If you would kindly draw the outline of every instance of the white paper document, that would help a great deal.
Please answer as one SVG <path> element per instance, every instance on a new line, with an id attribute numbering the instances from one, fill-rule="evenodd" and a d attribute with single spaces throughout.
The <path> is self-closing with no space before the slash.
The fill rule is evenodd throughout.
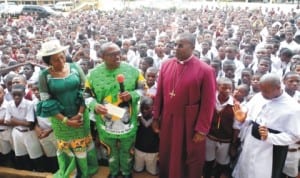
<path id="1" fill-rule="evenodd" d="M 108 115 L 109 114 L 113 116 L 118 117 L 119 119 L 123 117 L 126 111 L 126 109 L 124 109 L 109 103 L 108 103 L 106 104 L 105 105 L 106 109 L 107 108 Z"/>

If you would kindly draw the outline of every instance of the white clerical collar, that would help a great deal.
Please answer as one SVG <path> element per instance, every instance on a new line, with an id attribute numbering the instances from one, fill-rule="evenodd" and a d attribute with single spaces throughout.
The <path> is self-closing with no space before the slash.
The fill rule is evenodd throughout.
<path id="1" fill-rule="evenodd" d="M 271 101 L 278 101 L 285 97 L 285 95 L 288 95 L 290 97 L 287 93 L 282 90 L 281 89 L 281 94 L 277 97 L 276 98 L 272 98 Z"/>
<path id="2" fill-rule="evenodd" d="M 184 64 L 190 61 L 193 57 L 193 55 L 191 55 L 188 59 L 184 60 L 181 61 L 177 59 L 178 63 L 183 64 Z"/>

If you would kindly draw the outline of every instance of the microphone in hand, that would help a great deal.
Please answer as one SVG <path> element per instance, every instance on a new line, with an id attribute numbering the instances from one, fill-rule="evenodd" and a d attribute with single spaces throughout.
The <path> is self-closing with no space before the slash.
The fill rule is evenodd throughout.
<path id="1" fill-rule="evenodd" d="M 125 78 L 123 74 L 118 74 L 117 76 L 117 80 L 119 84 L 120 90 L 121 93 L 125 91 L 124 86 L 124 82 Z"/>

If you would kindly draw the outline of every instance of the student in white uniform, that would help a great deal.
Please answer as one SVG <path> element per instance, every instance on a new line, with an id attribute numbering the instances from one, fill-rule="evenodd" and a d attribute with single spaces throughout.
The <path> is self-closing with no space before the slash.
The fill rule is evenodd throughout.
<path id="1" fill-rule="evenodd" d="M 300 108 L 299 104 L 283 91 L 281 87 L 281 81 L 279 76 L 275 74 L 265 74 L 261 79 L 259 83 L 261 91 L 252 98 L 247 105 L 248 113 L 241 129 L 242 130 L 246 129 L 246 131 L 241 131 L 245 135 L 240 139 L 244 140 L 243 149 L 233 173 L 233 178 L 280 178 L 284 164 L 288 149 L 288 145 L 295 143 L 300 138 L 300 122 L 299 118 L 300 112 Z"/>
<path id="2" fill-rule="evenodd" d="M 7 105 L 7 101 L 4 98 L 4 90 L 0 84 L 0 154 L 0 166 L 3 166 L 14 167 L 13 163 L 14 155 L 12 147 L 12 146 L 11 127 L 4 124 L 4 120 L 6 112 Z"/>
<path id="3" fill-rule="evenodd" d="M 288 176 L 290 178 L 296 178 L 298 174 L 299 156 L 300 153 L 298 149 L 300 146 L 300 137 L 298 141 L 299 142 L 289 145 L 289 147 L 283 170 L 284 177 Z M 285 86 L 285 92 L 292 97 L 295 101 L 299 103 L 300 101 L 300 92 L 297 90 L 300 83 L 300 75 L 295 72 L 289 72 L 287 73 L 286 73 L 283 79 L 283 82 Z"/>
<path id="4" fill-rule="evenodd" d="M 12 86 L 12 92 L 13 100 L 8 103 L 5 118 L 5 123 L 13 126 L 12 132 L 13 144 L 15 150 L 16 160 L 16 168 L 19 169 L 33 170 L 39 171 L 43 171 L 44 167 L 43 154 L 42 149 L 36 134 L 33 129 L 33 125 L 35 121 L 34 116 L 34 108 L 32 102 L 24 98 L 25 90 L 25 86 L 18 84 Z"/>
<path id="5" fill-rule="evenodd" d="M 57 148 L 57 141 L 54 135 L 50 120 L 49 118 L 45 118 L 43 117 L 37 116 L 37 121 L 35 125 L 35 130 L 40 143 L 43 149 L 45 156 L 46 156 L 45 161 L 47 161 L 47 167 L 45 167 L 45 168 L 47 172 L 51 172 L 53 173 L 57 171 L 58 167 L 58 162 L 56 154 Z M 33 83 L 31 89 L 34 95 L 35 95 L 35 99 L 33 100 L 35 111 L 40 100 L 40 96 L 38 87 L 38 83 L 36 82 L 37 83 Z"/>

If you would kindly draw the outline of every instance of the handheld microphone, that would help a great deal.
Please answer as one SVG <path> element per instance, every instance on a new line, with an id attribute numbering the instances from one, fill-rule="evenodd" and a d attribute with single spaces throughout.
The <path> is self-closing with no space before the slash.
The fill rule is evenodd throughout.
<path id="1" fill-rule="evenodd" d="M 130 121 L 130 115 L 129 111 L 130 105 L 128 101 L 124 101 L 120 103 L 119 104 L 118 106 L 122 108 L 126 109 L 126 114 L 120 119 L 124 124 L 128 124 Z M 122 74 L 118 74 L 116 78 L 119 84 L 121 94 L 122 93 L 125 91 L 124 87 L 124 83 L 123 83 L 125 79 L 124 75 Z"/>
<path id="2" fill-rule="evenodd" d="M 123 83 L 125 79 L 124 75 L 122 74 L 118 74 L 117 76 L 117 80 L 119 84 L 120 90 L 121 93 L 125 91 L 124 87 L 124 83 Z"/>

